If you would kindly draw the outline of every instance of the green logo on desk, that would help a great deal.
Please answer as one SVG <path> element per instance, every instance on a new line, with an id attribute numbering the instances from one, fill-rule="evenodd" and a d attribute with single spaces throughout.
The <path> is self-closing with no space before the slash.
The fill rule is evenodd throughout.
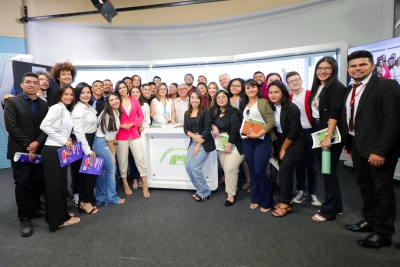
<path id="1" fill-rule="evenodd" d="M 177 152 L 176 152 L 171 155 L 170 156 L 169 161 L 169 165 L 185 165 L 186 163 L 186 155 L 187 149 L 181 148 L 169 148 L 162 156 L 160 162 L 161 163 L 165 160 L 170 153 L 174 151 L 185 151 L 185 154 L 180 154 L 182 153 L 177 154 Z"/>

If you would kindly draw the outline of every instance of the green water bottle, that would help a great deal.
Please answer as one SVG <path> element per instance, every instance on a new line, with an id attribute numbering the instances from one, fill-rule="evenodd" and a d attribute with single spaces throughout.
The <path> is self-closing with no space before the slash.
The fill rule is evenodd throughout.
<path id="1" fill-rule="evenodd" d="M 330 150 L 326 150 L 322 149 L 322 174 L 331 174 L 331 155 Z"/>

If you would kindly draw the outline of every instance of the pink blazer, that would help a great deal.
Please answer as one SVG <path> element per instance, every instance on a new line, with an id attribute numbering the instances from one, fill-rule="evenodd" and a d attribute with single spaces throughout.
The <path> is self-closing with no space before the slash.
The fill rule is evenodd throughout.
<path id="1" fill-rule="evenodd" d="M 121 107 L 122 113 L 120 121 L 121 124 L 132 123 L 134 123 L 134 127 L 133 125 L 129 130 L 126 130 L 121 127 L 118 132 L 116 136 L 116 140 L 127 140 L 130 138 L 133 140 L 139 138 L 140 138 L 140 136 L 138 128 L 140 124 L 144 119 L 144 117 L 139 101 L 129 96 L 131 107 L 130 115 L 129 113 L 128 115 L 121 101 Z"/>

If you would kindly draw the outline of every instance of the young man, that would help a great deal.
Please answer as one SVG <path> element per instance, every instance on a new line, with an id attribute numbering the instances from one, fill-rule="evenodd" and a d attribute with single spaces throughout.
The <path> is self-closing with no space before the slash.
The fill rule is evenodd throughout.
<path id="1" fill-rule="evenodd" d="M 151 89 L 151 96 L 154 97 L 155 97 L 157 89 L 156 84 L 153 82 L 149 82 L 148 85 L 150 85 Z"/>
<path id="2" fill-rule="evenodd" d="M 152 89 L 150 84 L 143 84 L 142 87 L 142 94 L 144 98 L 145 99 L 147 104 L 150 106 L 151 102 L 154 98 L 154 96 L 152 96 Z"/>
<path id="3" fill-rule="evenodd" d="M 188 90 L 188 96 L 192 90 L 196 89 L 196 88 L 193 84 L 194 80 L 194 76 L 191 74 L 189 73 L 184 76 L 184 81 L 187 86 Z"/>
<path id="4" fill-rule="evenodd" d="M 220 85 L 223 89 L 228 90 L 227 88 L 231 79 L 229 75 L 230 74 L 224 73 L 220 75 L 219 76 L 219 81 Z"/>
<path id="5" fill-rule="evenodd" d="M 188 109 L 189 100 L 188 93 L 188 91 L 187 84 L 183 83 L 179 85 L 177 89 L 179 97 L 173 100 L 174 102 L 175 114 L 176 118 L 175 120 L 177 124 L 183 124 L 184 122 L 184 114 Z"/>
<path id="6" fill-rule="evenodd" d="M 88 103 L 94 107 L 92 108 L 95 108 L 97 112 L 97 116 L 99 116 L 102 111 L 104 110 L 105 103 L 104 96 L 104 85 L 102 81 L 98 80 L 97 80 L 93 82 L 92 87 L 92 100 Z"/>
<path id="7" fill-rule="evenodd" d="M 38 75 L 39 83 L 39 89 L 37 93 L 37 96 L 41 99 L 47 102 L 47 91 L 49 87 L 49 75 L 47 72 L 41 71 L 39 71 L 35 73 Z"/>
<path id="8" fill-rule="evenodd" d="M 197 80 L 198 83 L 202 82 L 208 85 L 208 83 L 207 79 L 204 75 L 200 75 Z"/>
<path id="9" fill-rule="evenodd" d="M 38 97 L 39 83 L 38 75 L 30 72 L 24 74 L 21 84 L 23 92 L 15 97 L 11 98 L 5 103 L 4 114 L 5 126 L 9 134 L 7 154 L 7 158 L 11 160 L 11 164 L 15 183 L 15 193 L 18 210 L 18 216 L 21 223 L 21 236 L 27 237 L 33 234 L 33 230 L 31 222 L 31 218 L 44 217 L 44 210 L 41 206 L 40 197 L 40 192 L 43 181 L 43 171 L 42 164 L 27 162 L 15 162 L 13 160 L 15 153 L 25 153 L 29 154 L 29 159 L 33 160 L 36 155 L 40 155 L 42 147 L 48 136 L 40 130 L 40 124 L 45 117 L 48 111 L 48 107 L 47 103 Z"/>
<path id="10" fill-rule="evenodd" d="M 125 77 L 121 80 L 124 82 L 125 82 L 128 88 L 129 92 L 130 92 L 130 91 L 133 87 L 133 82 L 132 78 L 128 77 Z"/>
<path id="11" fill-rule="evenodd" d="M 395 231 L 394 224 L 396 213 L 396 200 L 392 182 L 397 162 L 400 155 L 400 85 L 394 80 L 379 78 L 371 74 L 375 66 L 372 55 L 369 51 L 360 50 L 352 53 L 347 57 L 348 65 L 348 74 L 354 80 L 347 89 L 345 96 L 345 111 L 342 116 L 343 128 L 343 136 L 345 147 L 345 152 L 352 160 L 354 169 L 363 200 L 363 207 L 361 213 L 365 219 L 357 223 L 345 225 L 348 230 L 358 232 L 373 232 L 366 237 L 357 241 L 360 246 L 375 248 L 391 245 L 391 237 Z"/>
<path id="12" fill-rule="evenodd" d="M 158 76 L 154 76 L 153 81 L 153 83 L 157 86 L 155 87 L 159 86 L 159 85 L 161 82 L 161 78 Z"/>
<path id="13" fill-rule="evenodd" d="M 103 96 L 106 97 L 108 97 L 113 90 L 113 84 L 111 80 L 107 79 L 106 78 L 103 82 L 104 88 L 104 92 Z"/>
<path id="14" fill-rule="evenodd" d="M 315 158 L 312 148 L 313 142 L 311 137 L 312 129 L 311 109 L 309 105 L 307 104 L 310 96 L 310 91 L 302 88 L 303 82 L 298 72 L 293 71 L 286 74 L 286 80 L 289 87 L 293 94 L 291 96 L 291 101 L 300 108 L 301 115 L 300 117 L 303 130 L 306 137 L 306 145 L 305 158 L 298 163 L 296 167 L 296 172 L 297 186 L 296 186 L 298 193 L 296 197 L 291 200 L 295 203 L 302 203 L 302 201 L 306 199 L 306 192 L 307 192 L 313 206 L 322 206 L 316 195 L 317 185 L 317 172 Z M 307 179 L 307 185 L 305 184 Z"/>

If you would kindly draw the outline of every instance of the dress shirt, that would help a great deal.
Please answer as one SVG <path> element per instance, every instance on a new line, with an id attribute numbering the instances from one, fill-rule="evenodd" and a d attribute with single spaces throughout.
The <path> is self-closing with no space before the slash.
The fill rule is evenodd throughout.
<path id="1" fill-rule="evenodd" d="M 361 81 L 360 86 L 359 85 L 356 89 L 355 95 L 354 110 L 354 116 L 355 117 L 357 110 L 359 101 L 372 75 L 372 72 L 370 75 L 363 80 Z M 352 89 L 349 94 L 346 101 L 346 115 L 347 125 L 349 125 L 349 121 L 351 116 L 350 102 L 351 102 Z M 352 131 L 349 130 L 349 133 L 354 136 L 355 136 L 355 134 L 354 130 Z M 350 84 L 351 87 L 353 87 L 354 83 L 353 79 Z M 353 121 L 354 127 L 355 128 L 356 121 L 353 117 Z"/>
<path id="2" fill-rule="evenodd" d="M 47 93 L 48 92 L 44 91 L 44 96 L 42 96 L 38 93 L 37 92 L 37 97 L 38 97 L 43 100 L 47 102 Z"/>
<path id="3" fill-rule="evenodd" d="M 283 133 L 282 130 L 280 122 L 281 109 L 281 105 L 275 106 L 277 105 L 274 105 L 276 110 L 274 112 L 275 125 L 277 129 L 277 130 L 279 133 Z"/>
<path id="4" fill-rule="evenodd" d="M 183 124 L 184 122 L 184 115 L 187 110 L 188 110 L 189 98 L 190 97 L 186 97 L 185 101 L 184 99 L 183 101 L 180 97 L 173 100 L 174 104 L 176 120 L 175 120 L 177 124 Z"/>
<path id="5" fill-rule="evenodd" d="M 301 124 L 303 129 L 311 129 L 312 127 L 309 120 L 307 116 L 305 105 L 306 91 L 305 89 L 301 89 L 303 90 L 297 95 L 293 93 L 292 102 L 293 103 L 300 109 L 301 115 L 300 114 Z"/>
<path id="6" fill-rule="evenodd" d="M 155 102 L 156 110 L 156 114 L 153 118 L 153 125 L 167 124 L 166 123 L 166 118 L 164 118 L 164 113 L 169 116 L 169 120 L 173 119 L 172 118 L 171 107 L 172 109 L 172 100 L 167 98 L 166 101 L 166 106 L 164 106 L 162 101 L 158 101 L 157 98 L 155 98 L 151 101 L 154 102 Z"/>
<path id="7" fill-rule="evenodd" d="M 107 128 L 109 120 L 109 115 L 107 114 L 105 114 L 105 133 L 102 132 L 101 125 L 101 118 L 103 114 L 103 111 L 98 117 L 98 125 L 97 130 L 95 135 L 96 137 L 105 138 L 106 141 L 111 141 L 115 139 L 117 133 L 120 126 L 119 112 L 114 112 L 114 117 L 117 129 L 117 131 L 110 131 L 112 132 L 107 131 Z"/>
<path id="8" fill-rule="evenodd" d="M 34 99 L 29 98 L 29 96 L 28 96 L 23 92 L 21 93 L 23 98 L 27 101 L 30 107 L 33 117 L 34 118 L 36 117 L 37 103 L 37 97 Z"/>
<path id="9" fill-rule="evenodd" d="M 311 105 L 312 117 L 315 118 L 319 119 L 320 118 L 319 111 L 319 98 L 320 100 L 319 96 L 324 86 L 325 85 L 320 85 L 316 94 L 315 95 Z"/>
<path id="10" fill-rule="evenodd" d="M 146 103 L 144 103 L 141 107 L 143 115 L 144 115 L 144 119 L 141 124 L 144 128 L 148 128 L 149 127 L 151 122 L 150 115 L 150 108 L 148 104 Z"/>
<path id="11" fill-rule="evenodd" d="M 96 132 L 97 128 L 97 113 L 95 109 L 89 105 L 88 107 L 80 101 L 78 101 L 73 110 L 71 114 L 71 117 L 73 121 L 73 130 L 78 142 L 82 142 L 82 149 L 85 154 L 90 154 L 92 151 L 86 139 L 85 134 L 91 134 Z"/>
<path id="12" fill-rule="evenodd" d="M 40 129 L 48 135 L 45 145 L 52 146 L 64 146 L 70 136 L 72 130 L 73 124 L 72 118 L 70 113 L 62 102 L 60 102 L 50 107 L 48 112 L 46 116 L 40 125 Z"/>

